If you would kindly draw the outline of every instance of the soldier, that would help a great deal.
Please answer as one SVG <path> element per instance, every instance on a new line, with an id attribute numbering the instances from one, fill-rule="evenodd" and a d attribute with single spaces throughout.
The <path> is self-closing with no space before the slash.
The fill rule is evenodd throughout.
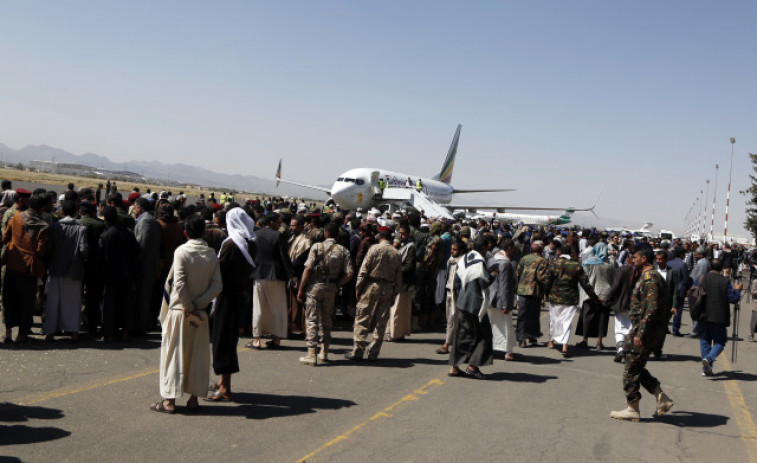
<path id="1" fill-rule="evenodd" d="M 324 364 L 328 363 L 328 351 L 331 339 L 332 319 L 334 312 L 334 305 L 338 287 L 344 285 L 352 278 L 354 271 L 351 263 L 349 251 L 335 241 L 339 228 L 337 224 L 332 222 L 326 225 L 324 232 L 325 241 L 312 245 L 307 259 L 296 299 L 301 303 L 304 301 L 305 288 L 307 288 L 307 297 L 305 306 L 307 355 L 299 359 L 302 364 L 316 366 L 318 362 Z M 321 350 L 316 359 L 316 352 L 319 336 L 321 343 Z"/>
<path id="2" fill-rule="evenodd" d="M 543 295 L 543 289 L 546 282 L 548 263 L 541 255 L 543 251 L 543 242 L 536 241 L 531 244 L 531 253 L 521 259 L 517 266 L 516 273 L 518 284 L 516 292 L 518 296 L 517 339 L 521 348 L 536 344 L 537 338 L 541 336 L 540 321 L 541 302 Z"/>
<path id="3" fill-rule="evenodd" d="M 653 346 L 658 345 L 665 334 L 667 319 L 663 316 L 665 292 L 665 283 L 661 276 L 653 267 L 654 255 L 651 249 L 641 249 L 634 254 L 633 262 L 636 267 L 641 269 L 642 273 L 632 293 L 629 316 L 633 324 L 626 340 L 625 367 L 623 377 L 623 382 L 628 407 L 624 410 L 611 412 L 610 417 L 621 420 L 640 421 L 639 402 L 641 398 L 640 385 L 657 397 L 657 407 L 654 416 L 664 415 L 675 403 L 662 391 L 659 381 L 649 373 L 645 367 Z"/>
<path id="4" fill-rule="evenodd" d="M 357 305 L 354 328 L 354 349 L 344 355 L 347 360 L 362 361 L 369 332 L 373 331 L 373 339 L 368 348 L 368 361 L 376 362 L 383 342 L 390 309 L 401 286 L 401 255 L 392 245 L 391 237 L 392 231 L 389 227 L 379 227 L 379 243 L 369 249 L 358 274 L 356 285 L 356 297 L 358 301 Z"/>
<path id="5" fill-rule="evenodd" d="M 557 258 L 548 268 L 545 288 L 545 292 L 549 295 L 550 309 L 550 340 L 547 347 L 554 348 L 555 342 L 562 345 L 562 357 L 568 357 L 568 345 L 571 329 L 572 320 L 576 312 L 579 298 L 578 284 L 594 302 L 602 303 L 594 291 L 583 268 L 577 260 L 572 260 L 567 248 L 562 245 L 555 244 Z"/>
<path id="6" fill-rule="evenodd" d="M 289 308 L 289 327 L 288 331 L 290 336 L 304 333 L 304 310 L 301 302 L 297 301 L 297 293 L 301 283 L 301 279 L 304 271 L 304 264 L 308 257 L 311 246 L 311 241 L 304 232 L 304 227 L 305 221 L 303 216 L 298 215 L 290 220 L 290 229 L 291 235 L 288 239 L 288 252 L 296 278 L 293 278 L 287 288 Z"/>

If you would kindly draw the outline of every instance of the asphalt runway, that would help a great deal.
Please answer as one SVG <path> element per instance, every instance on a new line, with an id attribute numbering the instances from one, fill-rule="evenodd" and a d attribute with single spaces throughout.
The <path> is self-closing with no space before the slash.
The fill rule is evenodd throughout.
<path id="1" fill-rule="evenodd" d="M 731 343 L 715 365 L 716 377 L 702 378 L 698 339 L 668 337 L 665 345 L 668 359 L 647 364 L 676 404 L 669 415 L 653 419 L 654 398 L 642 390 L 642 423 L 621 422 L 609 418 L 609 411 L 626 406 L 621 384 L 622 365 L 613 362 L 612 336 L 606 340 L 607 350 L 576 351 L 572 358 L 563 359 L 558 351 L 543 346 L 516 350 L 521 360 L 504 362 L 501 357 L 483 371 L 489 375 L 487 381 L 446 377 L 448 357 L 434 353 L 444 337 L 442 333 L 413 334 L 405 343 L 385 343 L 379 363 L 348 363 L 341 356 L 351 346 L 351 332 L 345 327 L 336 332 L 332 366 L 306 367 L 297 362 L 305 350 L 304 341 L 284 341 L 282 350 L 245 350 L 246 338 L 240 339 L 240 373 L 232 376 L 234 403 L 202 403 L 200 412 L 188 413 L 178 399 L 179 413 L 172 415 L 150 412 L 148 404 L 158 401 L 159 333 L 123 344 L 84 340 L 76 344 L 64 339 L 46 344 L 38 334 L 27 345 L 0 345 L 0 462 L 166 461 L 371 462 L 458 462 L 462 461 L 569 462 L 757 462 L 757 430 L 752 413 L 757 405 L 757 377 L 753 367 L 757 358 L 757 344 L 747 341 L 752 304 L 744 303 L 740 327 L 744 340 L 738 343 L 738 363 L 730 362 Z M 548 330 L 548 314 L 543 308 L 542 331 Z"/>

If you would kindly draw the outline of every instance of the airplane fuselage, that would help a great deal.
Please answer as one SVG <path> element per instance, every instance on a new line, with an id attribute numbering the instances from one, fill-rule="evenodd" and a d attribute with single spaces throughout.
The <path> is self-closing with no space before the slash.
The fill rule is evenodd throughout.
<path id="1" fill-rule="evenodd" d="M 360 207 L 365 209 L 377 206 L 387 202 L 376 194 L 381 191 L 377 183 L 381 178 L 385 183 L 385 190 L 397 189 L 399 188 L 417 191 L 416 187 L 419 177 L 381 169 L 363 168 L 355 168 L 342 173 L 332 186 L 330 192 L 332 197 L 342 209 L 354 210 Z M 449 204 L 452 198 L 454 188 L 449 184 L 428 178 L 420 177 L 423 193 L 433 200 L 441 204 Z"/>
<path id="2" fill-rule="evenodd" d="M 506 213 L 490 212 L 483 212 L 478 215 L 491 219 L 495 219 L 504 224 L 512 224 L 539 225 L 545 226 L 552 225 L 564 225 L 570 223 L 570 218 L 566 218 L 562 216 L 540 215 L 530 214 Z"/>

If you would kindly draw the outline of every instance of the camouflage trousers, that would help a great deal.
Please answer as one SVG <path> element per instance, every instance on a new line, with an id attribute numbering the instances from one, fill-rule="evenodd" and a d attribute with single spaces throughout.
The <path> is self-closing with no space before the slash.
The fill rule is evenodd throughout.
<path id="1" fill-rule="evenodd" d="M 625 365 L 623 377 L 623 385 L 627 401 L 629 403 L 635 402 L 641 399 L 640 387 L 643 386 L 648 392 L 653 393 L 660 384 L 658 380 L 650 374 L 646 368 L 646 364 L 650 353 L 646 348 L 640 352 L 626 351 L 625 358 Z"/>
<path id="2" fill-rule="evenodd" d="M 357 304 L 353 334 L 354 338 L 354 353 L 358 356 L 362 356 L 367 347 L 368 358 L 373 359 L 378 357 L 383 341 L 391 309 L 396 295 L 393 284 L 388 282 L 372 282 L 366 288 Z M 370 333 L 374 334 L 369 346 L 367 338 Z"/>
<path id="3" fill-rule="evenodd" d="M 305 306 L 306 346 L 312 348 L 316 347 L 319 341 L 325 344 L 330 344 L 336 295 L 337 293 L 337 285 L 330 283 L 317 283 L 310 288 L 307 293 Z"/>

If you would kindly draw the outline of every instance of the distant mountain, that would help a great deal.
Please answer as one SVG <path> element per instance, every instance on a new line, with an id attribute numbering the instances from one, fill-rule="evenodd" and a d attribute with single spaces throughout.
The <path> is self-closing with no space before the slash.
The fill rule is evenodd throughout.
<path id="1" fill-rule="evenodd" d="M 274 181 L 250 175 L 232 175 L 215 172 L 199 167 L 182 164 L 166 164 L 156 161 L 134 161 L 123 163 L 113 162 L 106 157 L 92 153 L 78 155 L 56 148 L 44 145 L 30 145 L 17 150 L 0 143 L 0 163 L 8 164 L 27 163 L 32 160 L 49 161 L 54 161 L 58 163 L 74 163 L 92 167 L 113 170 L 126 170 L 139 173 L 147 178 L 193 184 L 209 187 L 222 187 L 254 193 L 262 193 L 274 195 L 285 195 L 319 199 L 326 199 L 324 195 L 310 189 L 283 184 L 277 189 Z"/>

